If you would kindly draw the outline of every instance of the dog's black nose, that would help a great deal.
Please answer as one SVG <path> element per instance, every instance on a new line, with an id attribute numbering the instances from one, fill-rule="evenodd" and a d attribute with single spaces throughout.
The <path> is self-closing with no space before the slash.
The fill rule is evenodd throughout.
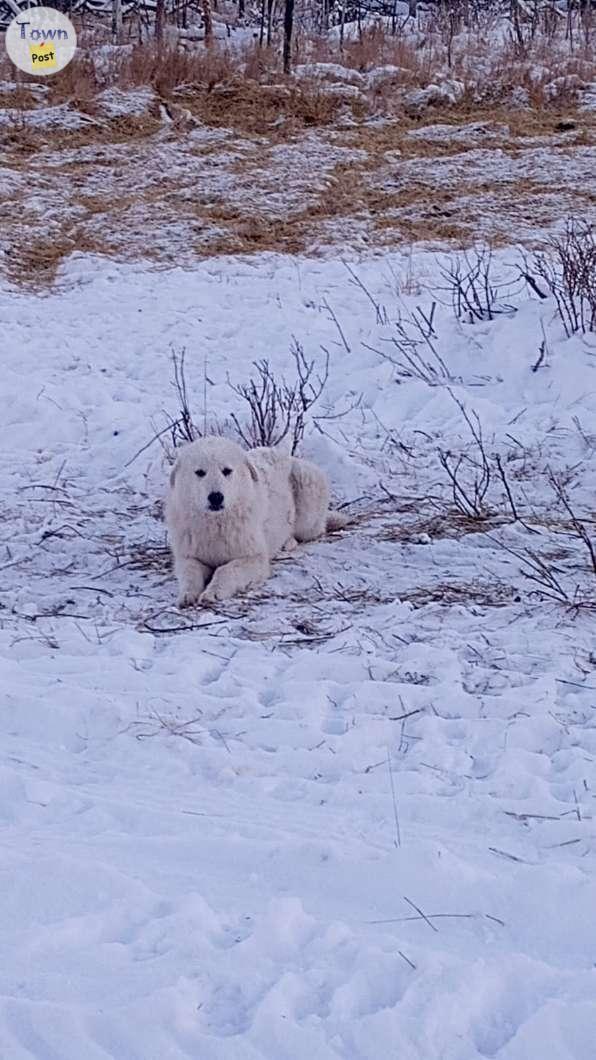
<path id="1" fill-rule="evenodd" d="M 214 491 L 209 494 L 207 499 L 209 503 L 210 508 L 214 510 L 218 510 L 223 507 L 224 499 L 224 495 L 218 491 Z"/>

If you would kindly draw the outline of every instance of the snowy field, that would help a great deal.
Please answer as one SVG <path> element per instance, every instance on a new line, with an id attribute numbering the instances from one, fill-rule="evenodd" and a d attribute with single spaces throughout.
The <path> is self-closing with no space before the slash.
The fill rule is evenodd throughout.
<path id="1" fill-rule="evenodd" d="M 3 1060 L 467 1060 L 593 1060 L 596 1013 L 596 861 L 593 810 L 596 787 L 596 577 L 562 496 L 591 533 L 595 527 L 596 363 L 594 335 L 566 337 L 552 305 L 513 283 L 495 320 L 467 324 L 441 303 L 434 308 L 432 345 L 417 346 L 416 372 L 391 341 L 422 307 L 427 317 L 442 281 L 434 255 L 343 262 L 285 258 L 220 259 L 169 271 L 74 256 L 51 294 L 1 289 L 3 414 L 0 426 L 0 663 L 2 672 L 0 1054 Z M 336 499 L 354 516 L 350 528 L 279 561 L 265 589 L 213 611 L 178 612 L 161 512 L 168 462 L 155 435 L 178 409 L 171 381 L 171 348 L 186 348 L 187 380 L 201 424 L 243 417 L 242 403 L 227 384 L 247 381 L 253 361 L 267 356 L 276 372 L 291 374 L 293 340 L 322 368 L 329 354 L 329 381 L 309 423 L 302 451 L 328 469 Z M 490 478 L 478 514 L 461 512 L 446 469 L 458 466 L 469 497 L 483 474 Z M 514 250 L 502 253 L 494 268 L 510 280 Z M 482 431 L 483 461 L 469 424 Z M 542 563 L 556 581 L 544 585 Z"/>

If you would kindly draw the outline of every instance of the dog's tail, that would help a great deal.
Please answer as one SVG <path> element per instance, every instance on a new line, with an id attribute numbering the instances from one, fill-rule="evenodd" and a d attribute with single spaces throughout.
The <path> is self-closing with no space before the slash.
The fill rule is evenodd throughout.
<path id="1" fill-rule="evenodd" d="M 327 514 L 326 527 L 327 532 L 330 532 L 342 529 L 349 523 L 349 517 L 342 512 L 329 510 Z"/>

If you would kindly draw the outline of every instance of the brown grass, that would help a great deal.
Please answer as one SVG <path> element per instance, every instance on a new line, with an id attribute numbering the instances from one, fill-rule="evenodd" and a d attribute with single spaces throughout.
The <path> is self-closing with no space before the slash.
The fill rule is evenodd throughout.
<path id="1" fill-rule="evenodd" d="M 394 36 L 378 26 L 366 29 L 359 40 L 346 41 L 342 52 L 336 38 L 296 35 L 295 62 L 334 62 L 363 73 L 386 64 L 399 68 L 395 77 L 367 91 L 367 109 L 372 112 L 403 113 L 402 90 L 452 78 L 465 86 L 461 102 L 441 108 L 447 112 L 475 105 L 489 109 L 509 101 L 516 90 L 527 93 L 527 109 L 574 108 L 580 86 L 596 77 L 595 53 L 585 35 L 575 34 L 573 46 L 565 39 L 565 22 L 555 31 L 539 32 L 522 48 L 510 38 L 491 34 L 490 18 L 461 33 L 450 43 L 448 29 L 440 19 L 417 34 L 399 32 Z M 107 70 L 82 49 L 67 68 L 48 81 L 51 102 L 72 101 L 78 105 L 93 99 L 103 89 L 112 85 L 123 89 L 151 85 L 159 96 L 168 99 L 184 88 L 185 98 L 195 101 L 200 118 L 215 124 L 256 127 L 258 109 L 265 107 L 264 125 L 282 114 L 299 121 L 304 127 L 333 121 L 338 102 L 326 99 L 319 85 L 294 84 L 282 75 L 279 47 L 260 48 L 256 41 L 235 52 L 220 46 L 185 49 L 170 45 L 159 47 L 152 41 L 130 46 L 112 57 Z M 28 75 L 19 75 L 20 97 L 14 101 L 18 108 L 32 105 L 27 91 Z M 259 94 L 258 87 L 279 88 L 278 95 Z M 90 33 L 82 33 L 82 44 L 89 44 Z"/>
<path id="2" fill-rule="evenodd" d="M 218 237 L 208 242 L 208 251 L 210 255 L 247 254 L 266 251 L 298 254 L 305 250 L 307 241 L 306 236 L 308 226 L 305 222 L 304 216 L 300 215 L 287 222 L 273 221 L 265 216 L 254 215 L 246 218 L 240 218 L 230 225 L 227 235 Z"/>
<path id="3" fill-rule="evenodd" d="M 595 73 L 591 58 L 580 48 L 566 55 L 562 41 L 536 41 L 515 65 L 510 44 L 490 49 L 477 33 L 453 50 L 452 74 L 466 85 L 460 103 L 431 108 L 415 116 L 404 112 L 402 91 L 444 77 L 445 39 L 435 30 L 418 40 L 368 30 L 360 40 L 347 44 L 341 62 L 361 71 L 385 63 L 401 67 L 395 82 L 366 92 L 366 102 L 336 98 L 318 79 L 283 78 L 277 50 L 250 45 L 241 56 L 217 47 L 190 51 L 147 44 L 125 48 L 106 72 L 81 52 L 65 71 L 48 82 L 50 103 L 69 102 L 94 122 L 79 129 L 27 126 L 31 107 L 39 105 L 24 75 L 7 99 L 13 124 L 0 129 L 3 164 L 29 177 L 27 189 L 46 194 L 48 177 L 57 182 L 53 209 L 58 226 L 61 208 L 66 219 L 53 240 L 38 245 L 28 237 L 39 226 L 39 212 L 23 210 L 10 221 L 13 249 L 6 259 L 12 278 L 23 283 L 53 283 L 59 263 L 74 250 L 168 260 L 186 249 L 182 227 L 189 223 L 188 251 L 198 256 L 266 251 L 315 252 L 320 244 L 361 239 L 381 247 L 417 242 L 463 245 L 481 235 L 496 244 L 510 241 L 520 217 L 527 228 L 548 225 L 569 211 L 569 195 L 589 207 L 596 197 L 585 176 L 570 187 L 524 178 L 526 154 L 531 160 L 527 172 L 537 175 L 531 152 L 544 146 L 561 154 L 569 153 L 571 171 L 587 172 L 586 154 L 573 156 L 578 147 L 594 143 L 595 115 L 577 110 L 573 78 Z M 152 85 L 145 114 L 107 117 L 99 93 L 111 85 L 125 90 Z M 339 60 L 337 44 L 298 36 L 298 60 Z M 491 134 L 484 137 L 471 128 L 457 138 L 408 134 L 436 123 L 460 128 L 482 122 Z M 59 152 L 96 145 L 102 148 L 82 161 L 66 156 L 45 170 L 40 142 Z M 176 179 L 161 183 L 149 178 L 154 150 L 174 164 Z M 522 161 L 503 174 L 489 162 L 492 149 Z M 527 105 L 514 109 L 502 101 L 513 88 L 527 87 Z M 546 86 L 557 75 L 565 82 L 557 98 L 545 102 Z M 142 247 L 145 215 L 151 232 L 154 217 L 159 238 Z M 336 163 L 336 149 L 357 150 L 361 156 Z M 485 152 L 486 167 L 478 173 L 477 155 L 466 157 L 479 147 Z M 528 71 L 538 57 L 546 68 L 532 81 Z M 99 166 L 105 171 L 105 194 L 95 180 Z M 213 154 L 213 168 L 201 167 L 198 158 Z M 292 144 L 292 155 L 273 149 L 284 143 Z M 200 135 L 202 125 L 225 132 Z M 164 126 L 162 103 L 174 121 Z M 476 99 L 478 84 L 491 87 Z"/>
<path id="4" fill-rule="evenodd" d="M 68 234 L 58 231 L 53 232 L 46 229 L 40 237 L 36 236 L 35 229 L 30 231 L 29 238 L 16 241 L 9 250 L 7 256 L 7 275 L 12 282 L 25 289 L 39 290 L 39 286 L 50 286 L 55 282 L 59 267 L 70 254 L 77 252 L 109 256 L 114 249 L 108 242 L 92 237 L 80 227 L 74 227 Z"/>

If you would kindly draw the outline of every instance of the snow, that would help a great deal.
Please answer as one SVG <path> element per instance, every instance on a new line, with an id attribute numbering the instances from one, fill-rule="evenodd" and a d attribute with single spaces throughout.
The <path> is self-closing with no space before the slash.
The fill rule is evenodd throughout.
<path id="1" fill-rule="evenodd" d="M 404 103 L 409 113 L 417 114 L 421 111 L 430 106 L 443 103 L 457 103 L 462 99 L 465 93 L 465 86 L 462 82 L 454 80 L 446 80 L 438 84 L 430 84 L 424 88 L 413 89 L 404 96 Z"/>
<path id="2" fill-rule="evenodd" d="M 53 127 L 68 130 L 77 130 L 91 124 L 96 124 L 92 118 L 70 108 L 68 103 L 52 106 L 45 106 L 39 109 L 25 109 L 19 112 L 19 119 L 23 126 L 44 130 Z M 0 110 L 0 128 L 4 127 L 15 128 L 15 112 L 8 110 Z"/>
<path id="3" fill-rule="evenodd" d="M 324 62 L 314 62 L 297 65 L 293 71 L 293 75 L 299 79 L 306 78 L 310 78 L 329 79 L 333 81 L 345 82 L 357 86 L 362 86 L 366 83 L 366 79 L 364 75 L 358 71 L 349 68 L 336 63 Z"/>
<path id="4" fill-rule="evenodd" d="M 188 269 L 153 269 L 73 255 L 53 291 L 36 295 L 2 286 L 4 416 L 0 425 L 2 754 L 1 764 L 0 1055 L 15 1060 L 183 1060 L 296 1060 L 300 1058 L 498 1060 L 592 1060 L 596 1001 L 594 800 L 596 742 L 593 613 L 546 601 L 522 574 L 523 563 L 500 545 L 554 555 L 562 582 L 593 593 L 582 546 L 574 542 L 544 480 L 547 467 L 566 472 L 576 511 L 594 512 L 595 336 L 565 337 L 551 303 L 530 300 L 518 284 L 503 299 L 517 310 L 468 326 L 439 303 L 433 319 L 446 372 L 425 383 L 387 361 L 396 320 L 428 305 L 441 282 L 434 255 L 396 255 L 348 263 L 271 256 L 213 259 Z M 209 422 L 243 414 L 225 379 L 246 380 L 252 361 L 267 356 L 276 371 L 290 373 L 292 336 L 322 365 L 321 345 L 329 351 L 330 379 L 303 449 L 329 470 L 335 495 L 356 517 L 353 527 L 280 560 L 266 589 L 213 611 L 178 614 L 160 510 L 168 464 L 158 442 L 144 448 L 176 404 L 170 381 L 170 346 L 186 347 L 190 391 L 201 420 L 205 375 Z M 490 484 L 493 515 L 483 527 L 457 519 L 436 450 L 469 450 L 470 434 L 454 397 L 480 416 L 488 452 L 501 451 L 528 528 L 510 519 L 498 482 Z M 508 278 L 512 249 L 494 257 L 498 277 Z M 543 334 L 548 339 L 545 363 L 533 372 Z"/>
<path id="5" fill-rule="evenodd" d="M 396 81 L 403 80 L 407 82 L 411 75 L 409 69 L 389 64 L 375 67 L 368 71 L 365 76 L 367 84 L 369 88 L 375 89 L 382 85 Z"/>
<path id="6" fill-rule="evenodd" d="M 146 86 L 125 91 L 113 86 L 98 93 L 94 102 L 98 112 L 104 116 L 111 118 L 145 115 L 150 107 L 155 103 L 157 98 L 153 89 Z"/>
<path id="7" fill-rule="evenodd" d="M 592 82 L 587 84 L 580 96 L 581 103 L 580 108 L 582 110 L 591 111 L 596 109 L 596 82 Z"/>

